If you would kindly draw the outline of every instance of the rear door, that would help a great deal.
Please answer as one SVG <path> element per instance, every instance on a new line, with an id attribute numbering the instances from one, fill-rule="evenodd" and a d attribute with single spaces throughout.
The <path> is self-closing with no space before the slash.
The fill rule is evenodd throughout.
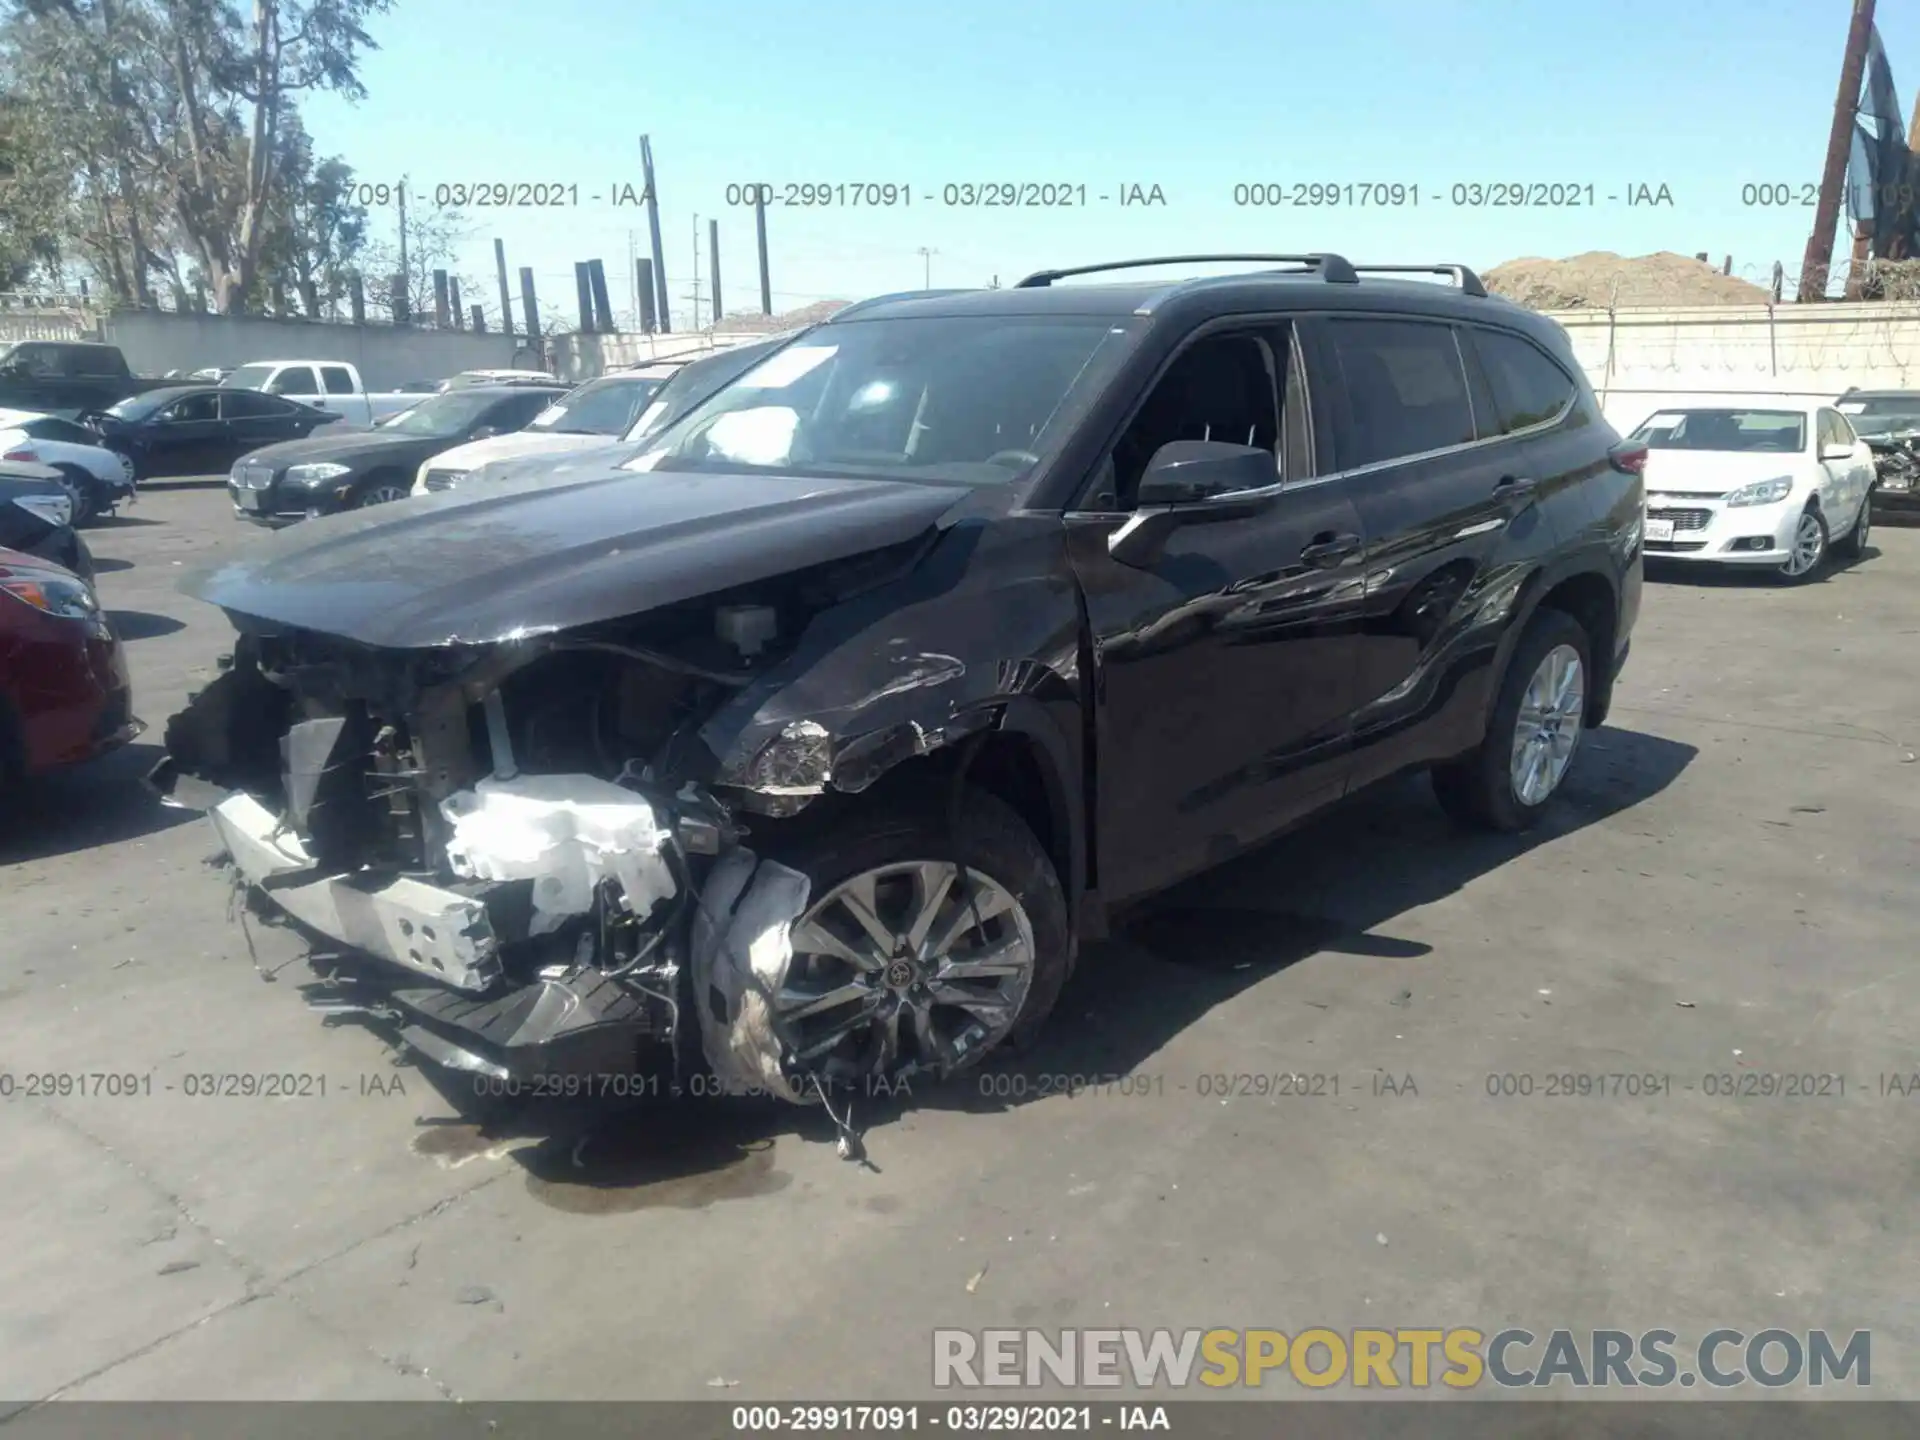
<path id="1" fill-rule="evenodd" d="M 219 393 L 223 433 L 221 441 L 228 463 L 242 455 L 265 446 L 300 437 L 312 427 L 297 420 L 300 413 L 293 404 L 273 396 L 247 390 L 224 390 Z"/>
<path id="2" fill-rule="evenodd" d="M 310 403 L 316 403 L 322 393 L 314 368 L 308 365 L 291 365 L 282 368 L 267 387 L 267 394 L 285 396 Z"/>
<path id="3" fill-rule="evenodd" d="M 371 413 L 367 398 L 358 383 L 353 370 L 342 364 L 324 364 L 318 367 L 319 378 L 323 393 L 310 403 L 360 423 L 371 423 Z"/>
<path id="4" fill-rule="evenodd" d="M 1473 739 L 1468 729 L 1473 689 L 1461 682 L 1490 661 L 1499 633 L 1475 618 L 1481 602 L 1503 573 L 1494 563 L 1513 531 L 1543 549 L 1548 541 L 1532 494 L 1540 481 L 1522 423 L 1509 435 L 1495 413 L 1470 337 L 1445 320 L 1335 314 L 1316 327 L 1315 338 L 1338 380 L 1334 405 L 1337 469 L 1348 478 L 1366 537 L 1366 621 L 1360 642 L 1352 783 L 1360 786 L 1399 769 L 1456 751 Z"/>
<path id="5" fill-rule="evenodd" d="M 1146 893 L 1237 853 L 1332 799 L 1344 788 L 1363 579 L 1361 523 L 1344 482 L 1319 477 L 1315 457 L 1325 446 L 1313 419 L 1311 373 L 1287 321 L 1202 330 L 1178 349 L 1124 427 L 1076 508 L 1066 516 L 1070 559 L 1081 586 L 1096 657 L 1099 886 L 1113 900 Z M 1108 540 L 1132 519 L 1140 474 L 1162 444 L 1208 438 L 1274 450 L 1274 499 L 1260 514 L 1175 530 L 1151 565 L 1124 565 L 1109 555 Z"/>

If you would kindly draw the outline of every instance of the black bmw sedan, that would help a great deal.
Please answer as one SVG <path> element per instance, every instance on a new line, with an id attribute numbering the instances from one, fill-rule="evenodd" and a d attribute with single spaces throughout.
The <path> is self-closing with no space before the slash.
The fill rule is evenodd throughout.
<path id="1" fill-rule="evenodd" d="M 240 456 L 265 446 L 309 436 L 318 428 L 342 423 L 335 413 L 258 392 L 199 385 L 157 388 L 119 402 L 104 411 L 82 415 L 82 423 L 101 437 L 100 444 L 128 456 L 138 476 L 219 474 Z"/>
<path id="2" fill-rule="evenodd" d="M 387 502 L 407 496 L 420 466 L 441 452 L 472 441 L 520 430 L 569 389 L 564 384 L 481 386 L 443 392 L 373 428 L 334 429 L 305 440 L 272 446 L 244 457 L 230 472 L 229 489 L 236 516 L 258 524 L 280 526 L 311 517 Z"/>

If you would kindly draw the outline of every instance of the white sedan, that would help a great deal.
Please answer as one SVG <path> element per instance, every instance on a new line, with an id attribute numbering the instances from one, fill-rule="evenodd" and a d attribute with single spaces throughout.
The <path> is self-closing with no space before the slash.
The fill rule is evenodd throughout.
<path id="1" fill-rule="evenodd" d="M 100 435 L 68 420 L 38 412 L 0 409 L 0 459 L 44 465 L 59 471 L 73 503 L 73 524 L 78 526 L 103 513 L 109 513 L 134 495 L 136 488 L 134 466 L 128 457 L 102 445 Z"/>
<path id="2" fill-rule="evenodd" d="M 1629 438 L 1648 445 L 1644 547 L 1646 556 L 1744 566 L 1770 571 L 1791 583 L 1815 575 L 1831 552 L 1852 560 L 1865 554 L 1875 473 L 1871 451 L 1834 407 L 1767 396 L 1717 405 L 1663 410 L 1650 417 Z"/>

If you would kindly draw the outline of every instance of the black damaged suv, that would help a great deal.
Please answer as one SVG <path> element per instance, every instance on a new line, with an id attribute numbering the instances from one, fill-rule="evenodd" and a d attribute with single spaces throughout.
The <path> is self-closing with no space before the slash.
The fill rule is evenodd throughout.
<path id="1" fill-rule="evenodd" d="M 792 1082 L 954 1072 L 1040 1024 L 1078 953 L 1117 907 L 1245 850 L 1386 775 L 1429 767 L 1440 802 L 1461 821 L 1512 831 L 1535 821 L 1608 706 L 1640 602 L 1643 451 L 1608 427 L 1558 325 L 1495 297 L 1463 266 L 1362 266 L 1321 255 L 1186 257 L 1038 273 L 1010 289 L 916 293 L 860 303 L 780 348 L 627 460 L 310 522 L 193 583 L 241 632 L 231 665 L 171 723 L 156 785 L 210 811 L 244 879 L 301 922 L 365 957 L 333 1005 L 399 1020 L 411 1044 L 440 1063 L 502 1076 L 635 1065 L 650 1044 L 728 1064 L 746 1009 L 698 932 L 744 893 L 717 878 L 737 851 L 804 878 L 769 900 L 756 933 L 792 941 L 753 952 L 770 1063 Z M 624 794 L 648 799 L 668 880 L 651 890 L 599 871 L 585 882 L 453 863 L 454 831 L 490 788 L 569 826 L 603 825 Z M 1068 277 L 1202 260 L 1259 267 L 1214 279 L 1064 284 Z"/>

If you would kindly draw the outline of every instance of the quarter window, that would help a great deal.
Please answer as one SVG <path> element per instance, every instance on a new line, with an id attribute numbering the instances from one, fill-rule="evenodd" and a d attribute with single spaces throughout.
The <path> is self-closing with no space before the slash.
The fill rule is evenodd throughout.
<path id="1" fill-rule="evenodd" d="M 1351 422 L 1343 468 L 1354 468 L 1467 444 L 1475 438 L 1467 381 L 1452 330 L 1442 324 L 1389 320 L 1336 320 L 1330 328 Z"/>
<path id="2" fill-rule="evenodd" d="M 1511 434 L 1555 419 L 1577 395 L 1577 386 L 1564 370 L 1533 345 L 1517 336 L 1486 330 L 1474 330 L 1472 340 L 1493 388 L 1500 434 Z"/>

